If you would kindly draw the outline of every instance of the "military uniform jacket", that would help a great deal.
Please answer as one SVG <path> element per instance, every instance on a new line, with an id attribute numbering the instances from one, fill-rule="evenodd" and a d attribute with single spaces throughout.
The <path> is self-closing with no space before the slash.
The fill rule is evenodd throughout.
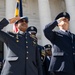
<path id="1" fill-rule="evenodd" d="M 44 62 L 43 61 L 43 66 L 45 70 L 43 71 L 45 71 L 45 75 L 50 75 L 49 71 L 48 71 L 50 63 L 50 61 L 51 57 L 47 58 L 47 57 L 46 55 Z"/>
<path id="2" fill-rule="evenodd" d="M 31 37 L 28 33 L 21 34 L 17 33 L 19 34 L 10 33 L 12 32 L 6 33 L 2 31 L 1 30 L 2 28 L 8 24 L 8 21 L 5 19 L 4 19 L 0 22 L 0 40 L 2 41 L 7 45 L 8 53 L 6 57 L 4 65 L 2 71 L 1 75 L 42 75 L 42 68 L 40 64 L 41 62 L 39 55 L 40 55 L 38 50 L 37 49 L 37 44 L 36 40 Z"/>
<path id="3" fill-rule="evenodd" d="M 71 33 L 72 36 L 70 38 L 69 35 L 67 33 L 60 30 L 56 31 L 53 31 L 53 30 L 57 25 L 58 24 L 57 21 L 53 21 L 55 22 L 50 23 L 45 27 L 44 32 L 46 38 L 53 44 L 53 48 L 54 48 L 52 52 L 52 56 L 49 68 L 50 71 L 61 71 L 70 73 L 74 73 L 75 71 L 75 61 L 74 63 L 75 55 L 75 35 Z"/>

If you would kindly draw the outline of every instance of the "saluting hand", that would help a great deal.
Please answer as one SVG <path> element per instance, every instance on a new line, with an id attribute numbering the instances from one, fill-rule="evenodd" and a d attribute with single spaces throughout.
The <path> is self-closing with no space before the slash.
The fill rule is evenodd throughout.
<path id="1" fill-rule="evenodd" d="M 16 17 L 9 19 L 9 21 L 10 24 L 17 22 L 16 21 L 20 19 L 20 17 Z"/>
<path id="2" fill-rule="evenodd" d="M 58 24 L 59 23 L 63 21 L 64 21 L 65 17 L 60 17 L 62 18 L 57 19 Z"/>

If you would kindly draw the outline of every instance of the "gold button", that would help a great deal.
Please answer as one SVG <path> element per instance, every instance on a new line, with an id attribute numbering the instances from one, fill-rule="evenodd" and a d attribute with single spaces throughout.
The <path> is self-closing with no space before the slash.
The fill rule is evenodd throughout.
<path id="1" fill-rule="evenodd" d="M 25 47 L 28 48 L 28 46 Z"/>
<path id="2" fill-rule="evenodd" d="M 28 59 L 28 57 L 25 58 Z"/>
<path id="3" fill-rule="evenodd" d="M 27 40 L 26 43 L 28 43 Z"/>
<path id="4" fill-rule="evenodd" d="M 27 53 L 29 53 L 28 50 Z"/>
<path id="5" fill-rule="evenodd" d="M 74 49 L 74 45 L 72 48 Z"/>
<path id="6" fill-rule="evenodd" d="M 25 37 L 26 39 L 28 38 L 26 37 Z"/>
<path id="7" fill-rule="evenodd" d="M 19 42 L 19 40 L 16 40 L 16 42 Z"/>

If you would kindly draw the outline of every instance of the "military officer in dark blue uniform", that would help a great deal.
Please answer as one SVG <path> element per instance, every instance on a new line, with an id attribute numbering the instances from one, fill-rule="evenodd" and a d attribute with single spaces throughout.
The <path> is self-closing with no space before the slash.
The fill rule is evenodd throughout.
<path id="1" fill-rule="evenodd" d="M 74 34 L 69 31 L 69 25 L 70 17 L 69 13 L 65 12 L 60 12 L 62 13 L 59 13 L 53 22 L 48 24 L 45 28 L 44 31 L 45 37 L 52 43 L 54 50 L 53 48 L 51 60 L 49 68 L 50 71 L 55 72 L 55 75 L 75 75 L 75 69 L 74 54 L 73 56 L 75 49 L 75 34 Z M 57 31 L 53 30 L 57 25 L 59 28 L 59 30 Z"/>
<path id="2" fill-rule="evenodd" d="M 37 28 L 34 26 L 29 26 L 27 29 L 27 31 L 30 35 L 31 36 L 37 41 L 38 41 L 37 37 L 36 36 L 37 32 Z"/>
<path id="3" fill-rule="evenodd" d="M 45 51 L 43 46 L 39 45 L 38 46 L 38 50 L 40 54 L 41 63 L 43 72 L 43 75 L 45 75 L 44 66 L 43 68 L 43 63 L 45 59 Z M 27 28 L 27 32 L 35 39 L 37 40 L 38 43 L 38 39 L 36 35 L 37 33 L 37 28 L 35 26 L 31 26 Z"/>
<path id="4" fill-rule="evenodd" d="M 50 75 L 50 72 L 48 71 L 51 58 L 52 53 L 51 49 L 52 51 L 52 46 L 50 44 L 46 44 L 44 47 L 45 53 L 45 59 L 43 63 L 43 67 L 44 65 L 46 75 Z"/>
<path id="5" fill-rule="evenodd" d="M 6 33 L 7 32 L 2 31 L 2 27 L 3 28 L 8 24 L 10 23 L 8 22 L 12 23 L 16 20 L 14 19 L 9 19 L 9 22 L 8 20 L 4 18 L 0 23 L 0 40 L 6 44 L 7 45 L 8 53 L 5 60 L 4 65 L 2 70 L 1 75 L 42 75 L 42 68 L 40 63 L 41 63 L 39 51 L 37 49 L 37 42 L 32 36 L 31 37 L 29 33 L 26 32 L 28 31 L 26 31 L 28 27 L 28 17 L 21 17 L 20 19 L 19 17 L 15 23 L 16 29 L 17 27 L 19 31 L 17 32 L 19 33 L 14 33 L 10 32 Z"/>
<path id="6" fill-rule="evenodd" d="M 27 28 L 27 32 L 35 39 L 37 40 L 38 43 L 38 39 L 36 35 L 37 33 L 37 28 L 35 26 L 31 26 Z M 39 45 L 38 46 L 38 50 L 40 51 L 41 61 L 43 62 L 45 58 L 45 51 L 43 46 Z"/>
<path id="7" fill-rule="evenodd" d="M 4 59 L 0 58 L 0 73 L 1 73 L 3 65 L 3 60 Z"/>

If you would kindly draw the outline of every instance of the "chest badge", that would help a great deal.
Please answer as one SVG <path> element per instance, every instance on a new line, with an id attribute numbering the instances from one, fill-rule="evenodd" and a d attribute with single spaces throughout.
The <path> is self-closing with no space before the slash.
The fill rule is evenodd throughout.
<path id="1" fill-rule="evenodd" d="M 16 37 L 16 42 L 19 42 L 19 39 L 17 34 Z"/>

